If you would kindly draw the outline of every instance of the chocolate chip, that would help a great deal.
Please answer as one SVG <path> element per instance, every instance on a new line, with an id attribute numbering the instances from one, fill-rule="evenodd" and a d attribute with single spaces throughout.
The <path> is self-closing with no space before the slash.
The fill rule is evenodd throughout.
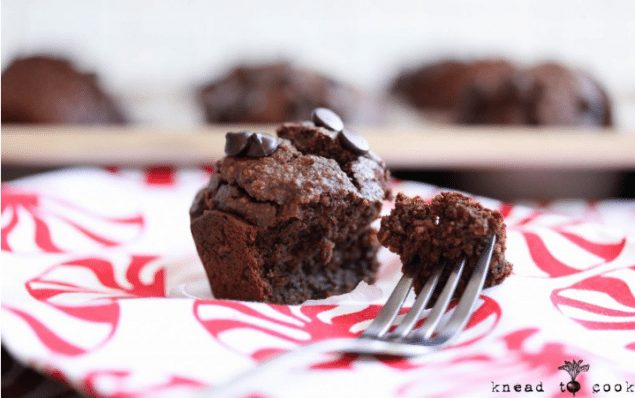
<path id="1" fill-rule="evenodd" d="M 247 156 L 252 157 L 261 157 L 268 156 L 274 153 L 278 146 L 278 140 L 276 137 L 266 134 L 257 133 L 253 133 L 249 139 L 249 143 L 247 152 Z"/>
<path id="2" fill-rule="evenodd" d="M 226 133 L 226 138 L 225 147 L 224 151 L 227 156 L 236 156 L 242 153 L 247 147 L 249 140 L 253 133 L 245 131 L 241 132 L 230 132 Z"/>
<path id="3" fill-rule="evenodd" d="M 320 127 L 324 127 L 332 131 L 340 132 L 344 128 L 344 124 L 342 120 L 336 113 L 331 110 L 327 108 L 317 108 L 313 110 L 311 118 L 315 125 Z"/>
<path id="4" fill-rule="evenodd" d="M 271 155 L 277 149 L 278 143 L 278 139 L 271 135 L 246 131 L 241 132 L 230 132 L 226 133 L 225 153 L 228 156 L 232 156 L 245 155 L 251 157 L 262 157 Z"/>
<path id="5" fill-rule="evenodd" d="M 369 144 L 364 137 L 357 133 L 351 130 L 345 128 L 338 134 L 344 146 L 358 154 L 364 154 L 368 152 L 370 148 Z"/>

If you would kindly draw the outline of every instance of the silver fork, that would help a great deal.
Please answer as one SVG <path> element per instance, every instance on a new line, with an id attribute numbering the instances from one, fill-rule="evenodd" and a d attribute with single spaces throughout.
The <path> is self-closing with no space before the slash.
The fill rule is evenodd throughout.
<path id="1" fill-rule="evenodd" d="M 265 362 L 251 370 L 211 390 L 197 393 L 193 397 L 226 397 L 241 396 L 241 392 L 249 392 L 249 386 L 256 386 L 272 377 L 272 370 L 278 370 L 275 374 L 285 374 L 279 370 L 283 364 L 290 368 L 306 360 L 306 353 L 346 353 L 376 355 L 385 355 L 409 357 L 426 354 L 438 350 L 460 334 L 471 317 L 474 306 L 482 290 L 492 256 L 496 240 L 495 236 L 491 236 L 484 251 L 481 255 L 454 311 L 441 326 L 441 324 L 465 267 L 465 258 L 454 266 L 437 300 L 420 328 L 415 329 L 438 283 L 442 273 L 441 267 L 425 282 L 413 305 L 393 332 L 388 331 L 397 317 L 413 285 L 413 278 L 403 275 L 399 281 L 385 304 L 376 317 L 358 339 L 327 339 L 279 355 Z"/>

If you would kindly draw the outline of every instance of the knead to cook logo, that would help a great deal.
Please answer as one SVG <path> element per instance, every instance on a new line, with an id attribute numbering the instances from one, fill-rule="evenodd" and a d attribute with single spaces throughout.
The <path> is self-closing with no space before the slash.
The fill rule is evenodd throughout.
<path id="1" fill-rule="evenodd" d="M 628 381 L 624 383 L 612 384 L 605 384 L 597 383 L 585 388 L 577 379 L 583 372 L 588 372 L 590 368 L 590 364 L 584 364 L 583 360 L 577 360 L 573 359 L 570 361 L 565 360 L 563 365 L 559 366 L 558 369 L 567 373 L 570 379 L 568 382 L 560 382 L 559 389 L 559 393 L 570 393 L 575 397 L 576 393 L 582 390 L 591 391 L 594 395 L 603 396 L 609 393 L 632 393 L 626 396 L 635 396 L 635 385 Z M 550 388 L 545 386 L 542 381 L 536 384 L 498 384 L 492 381 L 492 392 L 511 393 L 511 392 L 522 393 L 543 393 Z M 556 386 L 553 386 L 553 392 L 556 393 Z M 561 396 L 557 392 L 555 396 Z"/>
<path id="2" fill-rule="evenodd" d="M 565 360 L 564 365 L 558 367 L 559 370 L 563 370 L 567 372 L 571 379 L 566 385 L 566 392 L 567 391 L 573 394 L 573 396 L 581 389 L 581 385 L 576 379 L 581 372 L 587 372 L 590 368 L 589 364 L 582 365 L 583 360 L 575 361 L 576 360 L 568 361 Z M 560 384 L 561 391 L 564 392 L 565 390 L 565 386 L 562 381 Z"/>

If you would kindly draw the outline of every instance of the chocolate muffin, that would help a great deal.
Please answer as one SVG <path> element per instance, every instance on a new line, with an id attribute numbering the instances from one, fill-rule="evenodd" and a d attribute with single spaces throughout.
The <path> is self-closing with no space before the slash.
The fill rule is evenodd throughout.
<path id="1" fill-rule="evenodd" d="M 274 63 L 251 66 L 237 66 L 226 75 L 202 88 L 199 94 L 200 101 L 204 109 L 206 120 L 211 123 L 279 123 L 292 120 L 303 120 L 315 107 L 325 107 L 333 109 L 350 122 L 359 123 L 374 123 L 382 119 L 379 101 L 349 86 L 336 81 L 315 71 L 295 67 L 287 63 Z"/>
<path id="2" fill-rule="evenodd" d="M 497 86 L 485 86 L 475 81 L 465 90 L 458 110 L 458 122 L 468 124 L 554 125 L 571 126 L 612 126 L 611 105 L 607 94 L 597 81 L 584 72 L 570 69 L 556 63 L 545 63 L 518 72 L 504 78 Z"/>
<path id="3" fill-rule="evenodd" d="M 68 60 L 43 56 L 35 56 L 14 60 L 2 74 L 2 123 L 87 124 L 115 124 L 124 122 L 124 117 L 112 98 L 102 91 L 94 74 L 79 72 Z"/>
<path id="4" fill-rule="evenodd" d="M 278 138 L 264 134 L 245 132 L 227 134 L 226 156 L 218 162 L 208 185 L 197 194 L 190 211 L 192 234 L 215 297 L 220 298 L 292 304 L 351 291 L 360 281 L 373 282 L 378 265 L 376 255 L 379 245 L 371 223 L 379 217 L 382 202 L 389 194 L 387 183 L 389 175 L 383 162 L 370 152 L 364 139 L 347 130 L 338 131 L 338 115 L 316 112 L 314 122 L 287 123 L 277 128 Z"/>
<path id="5" fill-rule="evenodd" d="M 427 280 L 438 267 L 445 267 L 447 272 L 464 257 L 466 264 L 457 289 L 457 296 L 462 292 L 481 254 L 486 247 L 488 238 L 494 234 L 497 238 L 489 270 L 485 282 L 485 288 L 499 284 L 512 272 L 512 265 L 505 259 L 506 239 L 505 225 L 502 216 L 499 212 L 487 209 L 474 200 L 459 193 L 443 192 L 436 196 L 428 203 L 419 197 L 410 198 L 402 194 L 397 195 L 395 207 L 389 215 L 383 217 L 378 237 L 381 244 L 400 256 L 404 274 L 414 277 L 415 292 L 418 294 Z"/>
<path id="6" fill-rule="evenodd" d="M 514 68 L 509 62 L 499 59 L 486 59 L 467 62 L 450 60 L 423 65 L 417 68 L 403 72 L 393 83 L 392 92 L 417 108 L 423 110 L 438 110 L 453 111 L 459 103 L 466 87 L 477 82 L 481 86 L 488 87 L 497 84 L 504 77 L 513 73 Z"/>

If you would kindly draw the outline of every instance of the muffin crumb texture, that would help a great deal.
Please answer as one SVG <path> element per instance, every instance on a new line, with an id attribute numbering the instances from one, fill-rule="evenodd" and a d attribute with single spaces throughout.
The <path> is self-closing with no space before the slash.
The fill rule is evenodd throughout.
<path id="1" fill-rule="evenodd" d="M 457 295 L 462 292 L 480 256 L 487 244 L 488 237 L 496 235 L 496 243 L 485 284 L 487 288 L 501 283 L 512 272 L 512 265 L 505 259 L 506 239 L 505 225 L 501 213 L 483 207 L 480 203 L 464 195 L 454 192 L 443 192 L 433 198 L 429 203 L 418 197 L 411 198 L 401 193 L 397 195 L 395 207 L 390 214 L 382 218 L 380 230 L 378 236 L 380 243 L 393 252 L 399 255 L 403 264 L 403 272 L 415 279 L 415 291 L 417 295 L 426 281 L 438 267 L 445 267 L 445 274 L 464 257 L 466 264 L 457 289 Z"/>

